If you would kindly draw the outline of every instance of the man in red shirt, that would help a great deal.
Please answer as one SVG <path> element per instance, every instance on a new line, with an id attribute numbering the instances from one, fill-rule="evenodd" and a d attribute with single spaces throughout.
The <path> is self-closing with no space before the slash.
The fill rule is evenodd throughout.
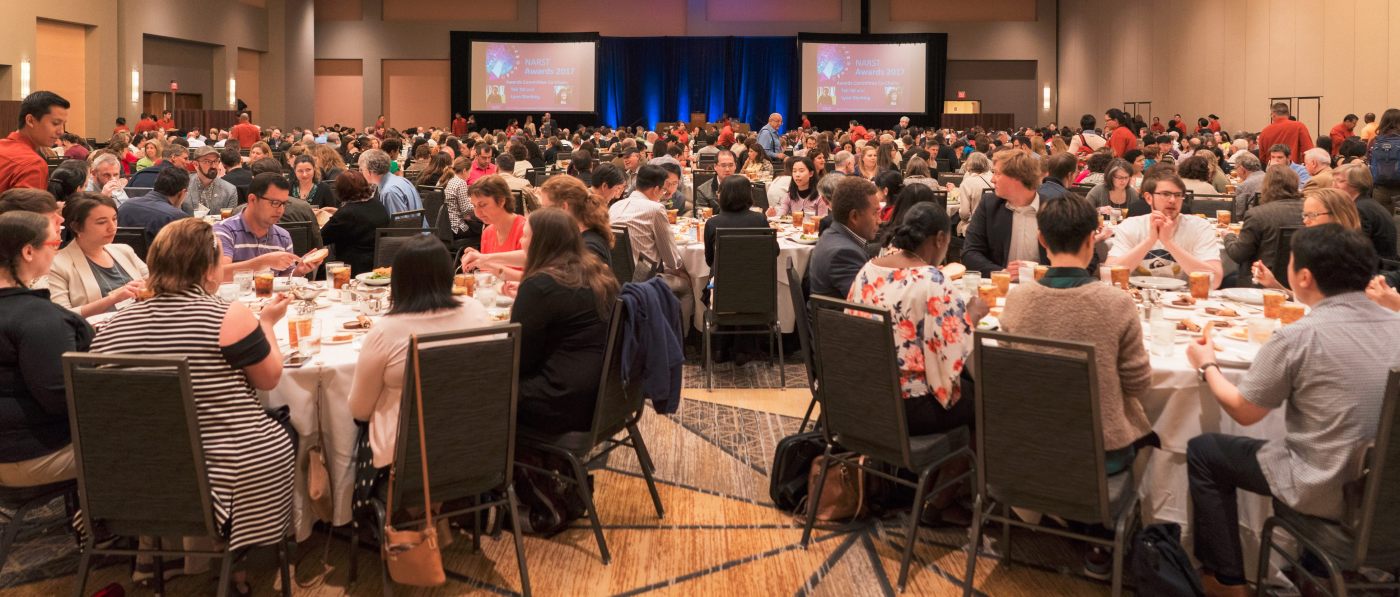
<path id="1" fill-rule="evenodd" d="M 47 188 L 48 168 L 41 148 L 52 147 L 58 142 L 63 133 L 70 103 L 53 92 L 37 91 L 24 98 L 20 105 L 19 128 L 0 141 L 0 193 L 12 188 L 21 187 L 43 189 Z"/>
<path id="2" fill-rule="evenodd" d="M 853 119 L 849 124 L 849 133 L 852 142 L 860 140 L 869 140 L 868 132 L 866 128 Z"/>
<path id="3" fill-rule="evenodd" d="M 1281 144 L 1289 147 L 1291 159 L 1295 163 L 1301 164 L 1303 153 L 1314 146 L 1310 132 L 1303 123 L 1289 119 L 1290 109 L 1288 103 L 1278 102 L 1272 105 L 1272 123 L 1266 126 L 1258 135 L 1258 147 L 1263 148 L 1269 148 L 1276 144 Z"/>
<path id="4" fill-rule="evenodd" d="M 451 129 L 454 136 L 463 137 L 467 134 L 467 120 L 459 113 L 455 113 L 451 125 Z"/>
<path id="5" fill-rule="evenodd" d="M 375 124 L 375 129 L 380 129 L 385 128 L 385 118 L 382 114 L 377 117 Z"/>
<path id="6" fill-rule="evenodd" d="M 1161 122 L 1159 117 L 1153 117 L 1152 123 L 1150 127 L 1150 131 L 1154 133 L 1162 133 L 1166 132 L 1166 127 Z"/>
<path id="7" fill-rule="evenodd" d="M 1128 115 L 1117 109 L 1111 109 L 1106 115 L 1106 126 L 1112 130 L 1108 144 L 1116 157 L 1122 158 L 1127 152 L 1137 147 L 1139 141 L 1128 126 L 1131 121 Z"/>
<path id="8" fill-rule="evenodd" d="M 142 113 L 135 129 L 135 134 L 139 135 L 145 132 L 152 131 L 159 131 L 160 128 L 154 116 Z"/>
<path id="9" fill-rule="evenodd" d="M 466 180 L 469 185 L 484 177 L 497 173 L 497 169 L 494 163 L 494 149 L 490 144 L 483 140 L 476 143 L 475 148 L 476 155 L 466 178 Z"/>
<path id="10" fill-rule="evenodd" d="M 162 131 L 171 131 L 177 129 L 176 124 L 173 119 L 172 112 L 167 110 L 162 113 L 162 117 L 157 123 Z"/>
<path id="11" fill-rule="evenodd" d="M 735 142 L 735 136 L 731 124 L 725 120 L 717 141 L 717 145 L 722 148 L 730 148 Z"/>
<path id="12" fill-rule="evenodd" d="M 1341 144 L 1347 139 L 1354 135 L 1354 130 L 1359 118 L 1356 114 L 1347 114 L 1342 122 L 1332 128 L 1329 134 L 1331 141 L 1331 155 L 1334 157 L 1338 154 Z"/>
<path id="13" fill-rule="evenodd" d="M 1221 132 L 1222 128 L 1218 116 L 1214 114 L 1210 114 L 1208 117 L 1209 121 L 1208 128 L 1213 132 Z"/>
<path id="14" fill-rule="evenodd" d="M 115 123 L 116 125 L 113 130 L 113 135 L 114 135 L 120 132 L 129 132 L 129 128 L 124 117 L 117 117 Z"/>
<path id="15" fill-rule="evenodd" d="M 231 128 L 229 132 L 229 138 L 238 142 L 240 148 L 250 148 L 260 140 L 260 130 L 257 126 L 250 123 L 248 113 L 239 113 L 238 123 Z"/>

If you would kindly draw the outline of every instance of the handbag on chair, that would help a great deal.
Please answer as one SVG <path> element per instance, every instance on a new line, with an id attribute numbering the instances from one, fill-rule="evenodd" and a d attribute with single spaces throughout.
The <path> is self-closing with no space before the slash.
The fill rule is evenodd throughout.
<path id="1" fill-rule="evenodd" d="M 320 411 L 320 401 L 316 400 L 316 434 L 315 439 L 307 449 L 306 476 L 310 509 L 317 519 L 329 523 L 333 522 L 334 512 L 331 486 L 325 452 L 322 442 Z"/>
<path id="2" fill-rule="evenodd" d="M 446 581 L 433 513 L 430 494 L 421 390 L 421 377 L 416 338 L 410 345 L 415 382 L 415 404 L 418 421 L 418 437 L 420 444 L 424 499 L 425 521 L 421 530 L 397 530 L 392 526 L 394 472 L 391 468 L 389 492 L 385 515 L 385 525 L 383 530 L 382 555 L 391 579 L 396 583 L 414 586 L 440 586 Z"/>

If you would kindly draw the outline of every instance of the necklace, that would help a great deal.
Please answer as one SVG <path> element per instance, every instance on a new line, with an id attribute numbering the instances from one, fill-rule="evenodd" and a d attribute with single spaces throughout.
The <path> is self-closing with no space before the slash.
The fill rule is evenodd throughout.
<path id="1" fill-rule="evenodd" d="M 906 249 L 901 249 L 901 254 L 902 254 L 924 265 L 928 265 L 927 261 L 920 256 L 913 252 Z"/>

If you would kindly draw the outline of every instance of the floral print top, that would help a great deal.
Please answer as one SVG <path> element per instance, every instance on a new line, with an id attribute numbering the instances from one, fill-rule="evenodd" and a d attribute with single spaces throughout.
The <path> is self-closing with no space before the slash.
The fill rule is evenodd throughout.
<path id="1" fill-rule="evenodd" d="M 965 303 L 938 267 L 888 268 L 868 262 L 857 274 L 848 297 L 851 302 L 889 310 L 894 327 L 894 340 L 903 398 L 931 395 L 945 408 L 951 408 L 960 398 L 960 375 L 971 352 L 973 330 L 967 316 Z"/>

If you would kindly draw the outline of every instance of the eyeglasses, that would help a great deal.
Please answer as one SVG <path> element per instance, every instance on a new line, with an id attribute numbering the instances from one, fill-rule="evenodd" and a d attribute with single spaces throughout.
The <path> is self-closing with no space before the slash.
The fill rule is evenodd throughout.
<path id="1" fill-rule="evenodd" d="M 50 240 L 43 243 L 44 246 L 57 248 L 62 245 L 62 240 Z"/>
<path id="2" fill-rule="evenodd" d="M 284 209 L 288 205 L 289 201 L 281 201 L 273 200 L 265 198 L 259 198 L 260 201 L 264 202 L 274 209 Z"/>
<path id="3" fill-rule="evenodd" d="M 1302 214 L 1302 220 L 1313 220 L 1319 217 L 1324 216 L 1330 216 L 1331 212 L 1327 211 L 1315 212 L 1311 212 L 1304 211 Z"/>
<path id="4" fill-rule="evenodd" d="M 1151 193 L 1147 193 L 1152 195 L 1166 198 L 1181 199 L 1185 197 L 1185 193 L 1175 192 L 1155 192 Z"/>

